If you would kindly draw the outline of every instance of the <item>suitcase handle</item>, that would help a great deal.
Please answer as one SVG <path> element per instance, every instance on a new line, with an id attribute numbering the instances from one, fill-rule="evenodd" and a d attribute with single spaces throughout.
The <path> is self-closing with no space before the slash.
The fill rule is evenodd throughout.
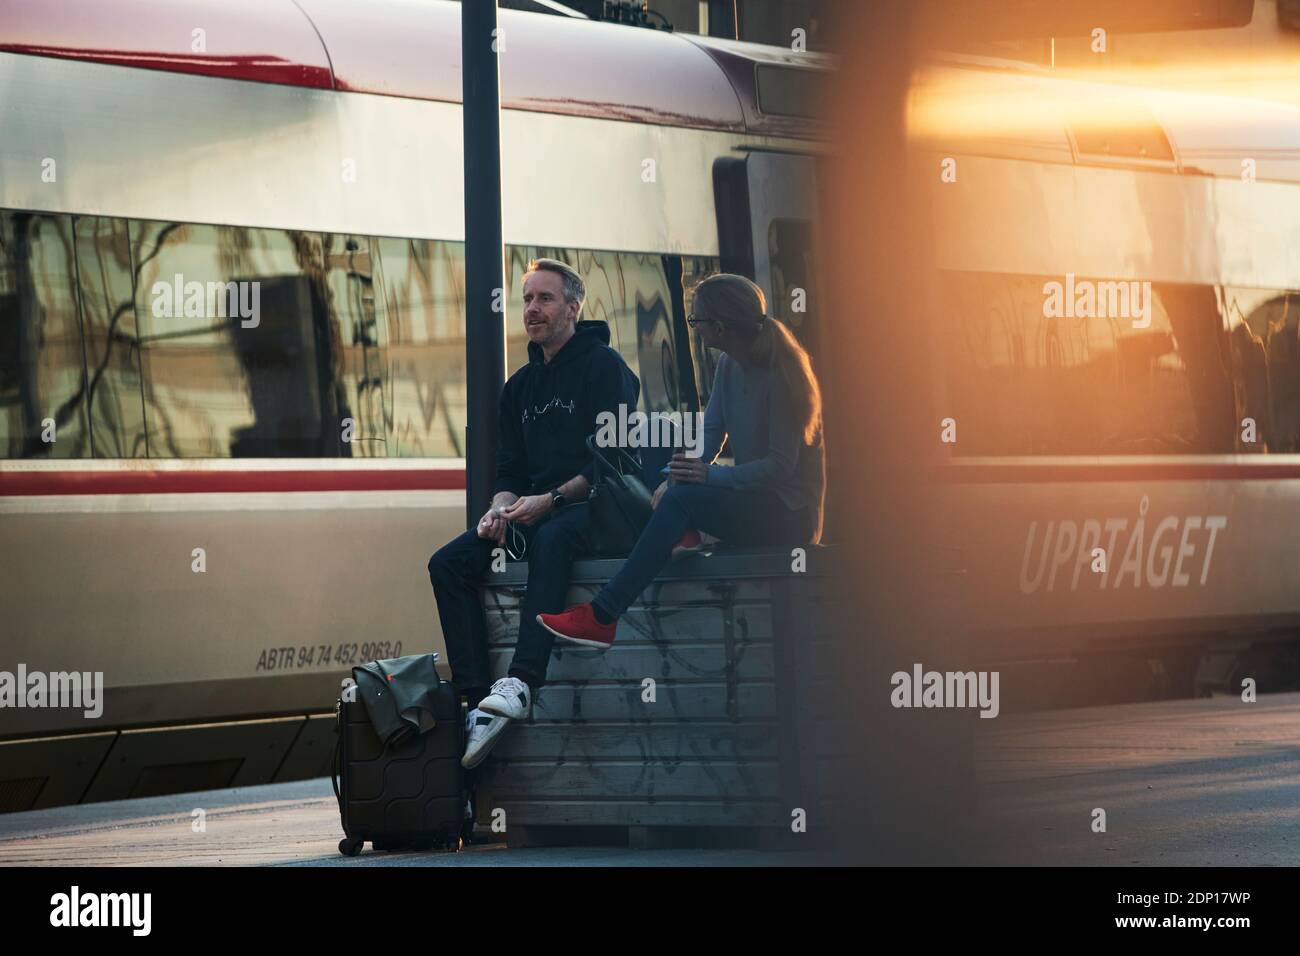
<path id="1" fill-rule="evenodd" d="M 331 781 L 334 794 L 341 814 L 343 810 L 343 804 L 341 796 L 340 783 L 341 755 L 343 735 L 336 726 L 337 739 L 331 762 Z"/>

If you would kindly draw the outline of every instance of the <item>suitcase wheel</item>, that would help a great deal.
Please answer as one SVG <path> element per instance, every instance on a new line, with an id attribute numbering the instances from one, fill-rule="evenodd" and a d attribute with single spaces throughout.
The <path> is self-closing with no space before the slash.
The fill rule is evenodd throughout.
<path id="1" fill-rule="evenodd" d="M 365 841 L 346 837 L 339 842 L 338 848 L 340 853 L 346 856 L 351 857 L 357 856 L 361 851 Z"/>
<path id="2" fill-rule="evenodd" d="M 458 832 L 448 834 L 441 834 L 433 838 L 422 840 L 411 845 L 411 849 L 419 851 L 456 852 L 461 849 L 462 845 Z"/>

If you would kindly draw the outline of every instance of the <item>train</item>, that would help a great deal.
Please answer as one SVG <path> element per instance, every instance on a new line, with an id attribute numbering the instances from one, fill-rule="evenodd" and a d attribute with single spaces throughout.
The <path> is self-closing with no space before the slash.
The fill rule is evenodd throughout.
<path id="1" fill-rule="evenodd" d="M 73 0 L 52 9 L 0 0 L 0 76 L 6 132 L 0 160 L 0 669 L 104 675 L 103 716 L 55 707 L 0 709 L 0 811 L 313 777 L 324 771 L 333 742 L 331 703 L 354 663 L 443 648 L 425 565 L 431 552 L 466 526 L 464 438 L 466 424 L 459 5 L 447 2 L 141 0 L 124 19 L 109 5 Z M 934 387 L 913 397 L 933 408 L 937 518 L 952 547 L 934 561 L 960 573 L 971 595 L 961 625 L 989 667 L 1028 667 L 1053 692 L 1091 685 L 1124 699 L 1294 681 L 1300 610 L 1300 545 L 1290 529 L 1300 495 L 1300 110 L 1282 101 L 1143 87 L 980 56 L 941 54 L 917 67 L 908 108 L 912 170 L 924 183 L 934 260 L 918 268 L 917 307 L 932 314 Z M 685 324 L 693 282 L 718 269 L 751 275 L 817 361 L 836 337 L 819 304 L 827 251 L 817 229 L 830 125 L 817 106 L 835 61 L 802 51 L 503 9 L 499 39 L 509 367 L 524 361 L 519 278 L 533 256 L 568 260 L 587 280 L 585 317 L 602 319 L 642 384 L 643 411 L 694 411 L 706 402 L 713 363 Z"/>
<path id="2" fill-rule="evenodd" d="M 307 778 L 325 772 L 333 745 L 331 704 L 354 663 L 444 648 L 426 568 L 431 552 L 465 528 L 465 337 L 459 4 L 444 1 L 146 0 L 125 7 L 78 0 L 50 7 L 0 0 L 0 82 L 5 131 L 0 170 L 0 673 L 73 674 L 104 683 L 99 710 L 7 704 L 0 712 L 0 811 Z M 556 256 L 582 272 L 589 292 L 582 317 L 609 322 L 613 344 L 640 378 L 643 411 L 696 411 L 707 397 L 713 362 L 689 333 L 684 289 L 719 268 L 755 276 L 781 316 L 811 342 L 816 335 L 816 172 L 826 133 L 813 94 L 829 60 L 813 53 L 503 8 L 495 43 L 501 75 L 502 181 L 509 367 L 524 363 L 520 277 L 531 257 Z"/>
<path id="3" fill-rule="evenodd" d="M 951 57 L 918 70 L 909 99 L 909 133 L 931 218 L 934 284 L 924 306 L 935 315 L 934 440 L 939 453 L 940 521 L 973 594 L 967 626 L 983 660 L 1039 664 L 1022 696 L 1096 702 L 1223 692 L 1246 695 L 1296 687 L 1300 674 L 1300 546 L 1294 525 L 1300 510 L 1300 111 L 1290 95 L 1224 93 L 1192 76 L 1175 88 L 1135 69 L 1111 79 L 1105 69 L 1068 71 L 979 57 Z"/>

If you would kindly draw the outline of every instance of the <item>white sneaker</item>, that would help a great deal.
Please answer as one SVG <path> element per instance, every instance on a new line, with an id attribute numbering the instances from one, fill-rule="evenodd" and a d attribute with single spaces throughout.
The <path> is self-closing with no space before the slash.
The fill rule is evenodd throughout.
<path id="1" fill-rule="evenodd" d="M 490 750 L 510 723 L 509 719 L 486 713 L 476 708 L 469 711 L 467 718 L 467 746 L 461 762 L 464 769 L 471 769 L 486 759 Z"/>
<path id="2" fill-rule="evenodd" d="M 506 677 L 496 681 L 491 687 L 489 695 L 480 702 L 479 709 L 493 715 L 514 720 L 524 719 L 528 713 L 530 702 L 530 688 L 524 681 L 513 677 Z"/>

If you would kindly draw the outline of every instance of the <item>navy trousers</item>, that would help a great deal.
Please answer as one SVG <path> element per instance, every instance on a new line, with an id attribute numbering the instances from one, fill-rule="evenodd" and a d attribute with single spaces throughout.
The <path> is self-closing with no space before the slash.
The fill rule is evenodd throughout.
<path id="1" fill-rule="evenodd" d="M 672 549 L 689 528 L 703 531 L 735 545 L 807 544 L 814 533 L 817 516 L 812 508 L 789 509 L 774 491 L 740 491 L 693 483 L 669 486 L 634 548 L 618 573 L 592 600 L 607 616 L 621 616 L 670 560 Z"/>
<path id="2" fill-rule="evenodd" d="M 574 558 L 587 549 L 590 523 L 589 505 L 584 502 L 567 505 L 532 526 L 514 524 L 527 540 L 528 582 L 520 613 L 520 626 L 516 650 L 507 674 L 525 680 L 533 689 L 543 686 L 555 637 L 535 622 L 536 614 L 563 611 Z M 469 530 L 433 554 L 428 566 L 454 682 L 460 691 L 486 690 L 492 684 L 487 629 L 480 588 L 489 574 L 493 550 L 499 546 L 495 541 L 481 538 Z"/>

